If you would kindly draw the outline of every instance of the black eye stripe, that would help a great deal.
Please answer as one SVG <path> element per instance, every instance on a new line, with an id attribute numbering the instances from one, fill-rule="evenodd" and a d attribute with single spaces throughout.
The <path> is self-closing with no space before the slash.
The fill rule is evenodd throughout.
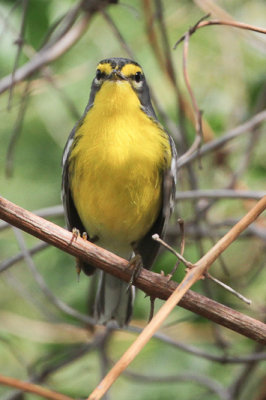
<path id="1" fill-rule="evenodd" d="M 96 78 L 97 80 L 101 80 L 105 75 L 106 74 L 99 69 L 97 69 L 96 72 Z"/>

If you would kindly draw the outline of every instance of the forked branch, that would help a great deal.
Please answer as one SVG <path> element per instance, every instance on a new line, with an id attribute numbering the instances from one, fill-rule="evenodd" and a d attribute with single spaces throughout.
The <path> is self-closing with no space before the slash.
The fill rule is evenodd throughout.
<path id="1" fill-rule="evenodd" d="M 1 197 L 0 198 L 0 218 L 26 232 L 74 256 L 85 260 L 92 265 L 105 271 L 125 281 L 129 282 L 131 274 L 127 268 L 127 261 L 81 238 L 74 239 L 72 233 L 20 207 Z M 262 343 L 266 343 L 266 326 L 261 322 L 223 305 L 204 296 L 192 291 L 188 291 L 181 300 L 179 304 L 183 308 L 187 309 L 254 340 Z M 178 285 L 172 281 L 168 282 L 168 278 L 150 271 L 143 269 L 134 284 L 150 296 L 166 300 L 173 292 Z M 266 202 L 266 195 L 256 206 L 261 207 L 261 202 Z"/>

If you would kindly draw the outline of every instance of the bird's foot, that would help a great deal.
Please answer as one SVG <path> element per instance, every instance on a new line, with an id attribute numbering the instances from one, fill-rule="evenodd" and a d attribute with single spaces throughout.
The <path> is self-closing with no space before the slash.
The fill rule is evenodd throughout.
<path id="1" fill-rule="evenodd" d="M 128 269 L 132 270 L 132 274 L 128 285 L 127 287 L 127 291 L 129 290 L 134 283 L 134 282 L 138 277 L 142 268 L 143 268 L 143 263 L 142 258 L 140 254 L 136 254 L 129 262 L 127 268 Z"/>

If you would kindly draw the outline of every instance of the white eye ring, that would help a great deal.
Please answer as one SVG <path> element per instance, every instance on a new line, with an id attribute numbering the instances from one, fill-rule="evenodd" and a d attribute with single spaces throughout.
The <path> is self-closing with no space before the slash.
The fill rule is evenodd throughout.
<path id="1" fill-rule="evenodd" d="M 132 78 L 132 84 L 135 89 L 139 89 L 142 88 L 143 84 L 144 77 L 142 73 L 139 70 Z"/>

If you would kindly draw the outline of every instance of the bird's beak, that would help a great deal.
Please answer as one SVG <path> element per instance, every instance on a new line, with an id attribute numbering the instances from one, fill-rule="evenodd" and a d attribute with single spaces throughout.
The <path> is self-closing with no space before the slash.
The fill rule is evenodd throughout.
<path id="1" fill-rule="evenodd" d="M 126 78 L 121 74 L 122 73 L 116 70 L 113 70 L 111 74 L 110 75 L 111 80 L 117 81 L 118 80 L 123 80 Z"/>

